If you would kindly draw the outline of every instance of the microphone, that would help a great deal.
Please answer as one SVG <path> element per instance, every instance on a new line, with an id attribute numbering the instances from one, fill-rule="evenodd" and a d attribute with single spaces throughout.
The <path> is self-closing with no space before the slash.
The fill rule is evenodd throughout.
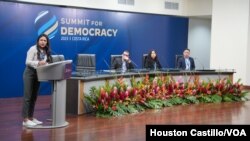
<path id="1" fill-rule="evenodd" d="M 139 76 L 142 77 L 144 76 L 141 74 L 141 70 L 137 69 L 136 69 L 132 70 L 137 73 L 138 73 Z M 134 61 L 130 59 L 131 63 L 133 63 L 136 67 L 137 68 L 138 68 L 138 66 Z"/>
<path id="2" fill-rule="evenodd" d="M 118 71 L 113 69 L 112 71 L 112 68 L 105 59 L 104 57 L 103 60 L 103 61 L 108 68 L 108 70 L 103 70 L 103 72 L 104 72 L 108 73 L 106 72 L 111 73 L 118 73 L 116 72 Z"/>
<path id="3" fill-rule="evenodd" d="M 130 59 L 130 60 L 136 67 L 137 69 L 138 67 L 138 66 L 134 61 Z"/>
<path id="4" fill-rule="evenodd" d="M 103 60 L 105 64 L 108 68 L 110 71 L 111 69 L 111 67 L 110 66 L 104 58 Z"/>
<path id="5" fill-rule="evenodd" d="M 206 69 L 205 68 L 204 64 L 200 61 L 200 58 L 199 60 L 196 56 L 194 59 L 195 61 L 196 59 L 198 63 L 202 66 L 202 70 Z"/>

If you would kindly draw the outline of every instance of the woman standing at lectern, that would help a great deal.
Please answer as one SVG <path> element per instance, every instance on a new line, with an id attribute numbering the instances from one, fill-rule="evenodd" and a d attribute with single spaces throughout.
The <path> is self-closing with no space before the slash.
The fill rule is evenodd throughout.
<path id="1" fill-rule="evenodd" d="M 50 52 L 50 48 L 49 39 L 47 35 L 45 34 L 41 34 L 37 39 L 36 45 L 33 46 L 28 50 L 26 60 L 26 67 L 23 74 L 24 87 L 23 106 L 22 112 L 23 120 L 23 126 L 34 126 L 40 124 L 42 124 L 42 122 L 33 117 L 35 105 L 38 93 L 40 82 L 38 81 L 36 69 L 38 66 L 45 65 L 52 62 L 52 58 Z"/>

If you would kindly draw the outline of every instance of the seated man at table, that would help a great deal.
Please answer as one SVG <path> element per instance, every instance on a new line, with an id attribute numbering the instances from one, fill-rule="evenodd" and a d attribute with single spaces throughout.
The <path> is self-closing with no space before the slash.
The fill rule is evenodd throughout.
<path id="1" fill-rule="evenodd" d="M 121 70 L 122 72 L 126 72 L 127 70 L 134 69 L 133 63 L 132 62 L 130 58 L 129 57 L 129 53 L 128 51 L 124 51 L 121 58 L 115 58 L 114 62 L 113 60 L 112 68 L 116 69 L 117 70 Z"/>
<path id="2" fill-rule="evenodd" d="M 183 58 L 182 56 L 179 60 L 178 58 L 178 64 L 177 68 L 184 70 L 193 70 L 195 69 L 195 65 L 194 60 L 191 56 L 190 58 L 190 51 L 189 49 L 185 49 L 183 53 Z"/>

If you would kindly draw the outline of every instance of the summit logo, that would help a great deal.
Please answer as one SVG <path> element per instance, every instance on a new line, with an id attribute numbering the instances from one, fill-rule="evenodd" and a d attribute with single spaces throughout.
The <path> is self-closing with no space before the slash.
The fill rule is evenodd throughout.
<path id="1" fill-rule="evenodd" d="M 37 31 L 37 34 L 38 36 L 44 33 L 44 34 L 48 35 L 49 39 L 50 39 L 54 38 L 56 34 L 58 31 L 58 21 L 56 16 L 52 14 L 51 13 L 51 12 L 47 10 L 48 11 L 41 11 L 37 16 L 35 19 L 34 24 Z"/>

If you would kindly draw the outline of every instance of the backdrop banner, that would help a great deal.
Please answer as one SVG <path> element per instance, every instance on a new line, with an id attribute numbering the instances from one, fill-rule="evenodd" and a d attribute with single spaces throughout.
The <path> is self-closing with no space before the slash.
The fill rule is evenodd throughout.
<path id="1" fill-rule="evenodd" d="M 96 70 L 110 69 L 106 62 L 110 63 L 110 54 L 120 54 L 125 50 L 130 51 L 131 58 L 138 68 L 142 68 L 142 55 L 149 52 L 151 49 L 155 49 L 158 54 L 159 59 L 163 67 L 174 68 L 175 54 L 182 54 L 183 49 L 187 47 L 188 31 L 188 18 L 150 14 L 133 13 L 99 10 L 72 8 L 22 3 L 6 2 L 0 1 L 0 45 L 2 52 L 0 59 L 0 65 L 1 89 L 0 98 L 9 97 L 17 97 L 23 95 L 23 81 L 22 77 L 25 66 L 26 53 L 31 46 L 35 44 L 38 36 L 42 33 L 48 34 L 51 42 L 52 54 L 63 54 L 65 58 L 73 60 L 73 70 L 75 70 L 77 54 L 84 53 L 96 54 Z M 51 88 L 48 83 L 43 83 L 41 87 L 41 94 L 51 94 Z"/>

